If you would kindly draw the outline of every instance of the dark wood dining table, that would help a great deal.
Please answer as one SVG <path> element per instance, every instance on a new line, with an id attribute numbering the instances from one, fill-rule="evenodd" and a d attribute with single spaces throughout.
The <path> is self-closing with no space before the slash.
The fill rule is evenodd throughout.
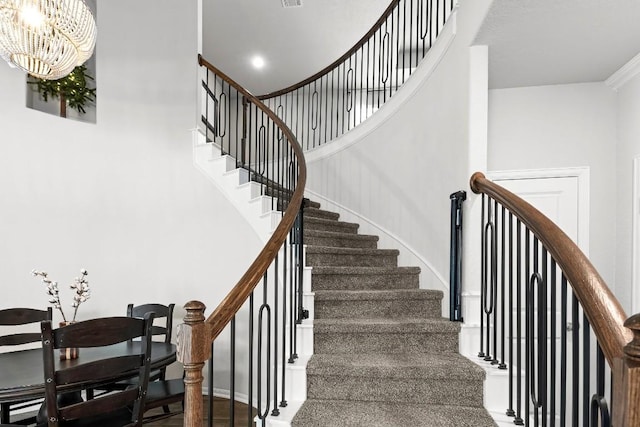
<path id="1" fill-rule="evenodd" d="M 13 402 L 25 399 L 44 397 L 45 391 L 42 348 L 38 348 L 5 353 L 0 353 L 0 403 L 7 402 Z M 135 341 L 130 343 L 121 343 L 105 347 L 89 348 L 81 348 L 78 359 L 70 360 L 56 361 L 56 368 L 90 362 L 101 358 L 119 355 L 128 355 L 140 352 L 140 343 Z M 173 363 L 176 359 L 176 346 L 170 343 L 158 342 L 153 342 L 151 354 L 151 369 L 157 369 Z M 71 391 L 94 386 L 98 384 L 84 383 L 86 384 L 70 384 L 66 387 Z M 131 375 L 119 376 L 114 376 L 113 381 L 116 381 L 134 376 L 138 373 L 132 371 Z"/>

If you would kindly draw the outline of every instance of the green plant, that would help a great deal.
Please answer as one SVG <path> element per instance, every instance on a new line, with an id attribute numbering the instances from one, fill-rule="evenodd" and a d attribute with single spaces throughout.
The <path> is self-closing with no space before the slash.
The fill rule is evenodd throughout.
<path id="1" fill-rule="evenodd" d="M 57 80 L 49 80 L 39 79 L 29 76 L 28 84 L 32 85 L 46 102 L 50 99 L 60 99 L 60 116 L 66 117 L 66 105 L 82 114 L 86 113 L 85 106 L 96 101 L 96 88 L 92 88 L 88 87 L 88 82 L 95 79 L 89 74 L 85 65 L 76 66 L 69 75 Z"/>

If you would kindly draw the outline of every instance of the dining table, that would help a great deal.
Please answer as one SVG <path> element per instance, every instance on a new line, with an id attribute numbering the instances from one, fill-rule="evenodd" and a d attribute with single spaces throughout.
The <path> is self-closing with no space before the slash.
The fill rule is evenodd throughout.
<path id="1" fill-rule="evenodd" d="M 7 403 L 40 398 L 44 397 L 45 391 L 42 347 L 28 349 L 4 353 L 0 353 L 0 403 Z M 79 353 L 78 358 L 69 360 L 56 360 L 56 370 L 90 362 L 107 357 L 132 355 L 140 353 L 140 341 L 133 341 L 120 343 L 108 346 L 91 348 L 82 348 Z M 153 341 L 151 352 L 151 370 L 167 366 L 176 360 L 176 348 L 175 344 Z M 79 384 L 69 384 L 62 386 L 63 390 L 75 391 L 94 387 L 101 384 L 85 383 Z M 114 376 L 110 381 L 117 381 L 136 376 L 138 371 Z"/>

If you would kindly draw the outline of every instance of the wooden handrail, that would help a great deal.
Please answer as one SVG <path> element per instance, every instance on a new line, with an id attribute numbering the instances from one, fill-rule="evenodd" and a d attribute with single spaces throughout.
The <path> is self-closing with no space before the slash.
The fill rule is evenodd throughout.
<path id="1" fill-rule="evenodd" d="M 260 100 L 204 59 L 198 54 L 198 61 L 200 65 L 206 67 L 231 85 L 249 101 L 253 103 L 280 128 L 292 147 L 298 163 L 298 177 L 294 191 L 290 199 L 289 204 L 279 224 L 262 250 L 241 278 L 234 287 L 206 320 L 209 326 L 211 341 L 215 339 L 240 309 L 260 281 L 275 258 L 293 226 L 303 201 L 306 178 L 306 164 L 302 149 L 292 132 L 276 114 L 263 104 Z"/>
<path id="2" fill-rule="evenodd" d="M 393 0 L 381 16 L 372 27 L 355 45 L 339 58 L 322 70 L 300 82 L 283 89 L 270 93 L 258 96 L 258 99 L 263 100 L 286 94 L 287 93 L 294 91 L 324 76 L 336 68 L 363 46 L 382 25 L 393 11 L 400 0 Z"/>
<path id="3" fill-rule="evenodd" d="M 599 274 L 588 259 L 572 240 L 555 224 L 530 204 L 514 194 L 489 180 L 480 172 L 475 172 L 470 179 L 470 186 L 475 194 L 486 194 L 509 210 L 537 237 L 560 267 L 574 291 L 577 298 L 581 304 L 609 364 L 613 366 L 615 360 L 624 358 L 624 347 L 633 339 L 633 333 L 624 326 L 627 316 L 622 307 Z"/>

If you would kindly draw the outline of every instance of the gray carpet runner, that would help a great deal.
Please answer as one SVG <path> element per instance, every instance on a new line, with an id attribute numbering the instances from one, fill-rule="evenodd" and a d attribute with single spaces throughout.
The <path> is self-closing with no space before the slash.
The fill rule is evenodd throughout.
<path id="1" fill-rule="evenodd" d="M 484 371 L 458 353 L 459 324 L 443 318 L 441 306 L 442 292 L 419 288 L 419 267 L 397 267 L 398 250 L 377 249 L 378 236 L 358 235 L 358 224 L 340 222 L 338 214 L 321 210 L 316 203 L 305 209 L 304 223 L 307 265 L 312 266 L 312 289 L 315 293 L 314 310 L 314 353 L 307 366 L 307 399 L 291 422 L 294 427 L 434 427 L 464 426 L 483 427 L 496 425 L 483 406 Z"/>

